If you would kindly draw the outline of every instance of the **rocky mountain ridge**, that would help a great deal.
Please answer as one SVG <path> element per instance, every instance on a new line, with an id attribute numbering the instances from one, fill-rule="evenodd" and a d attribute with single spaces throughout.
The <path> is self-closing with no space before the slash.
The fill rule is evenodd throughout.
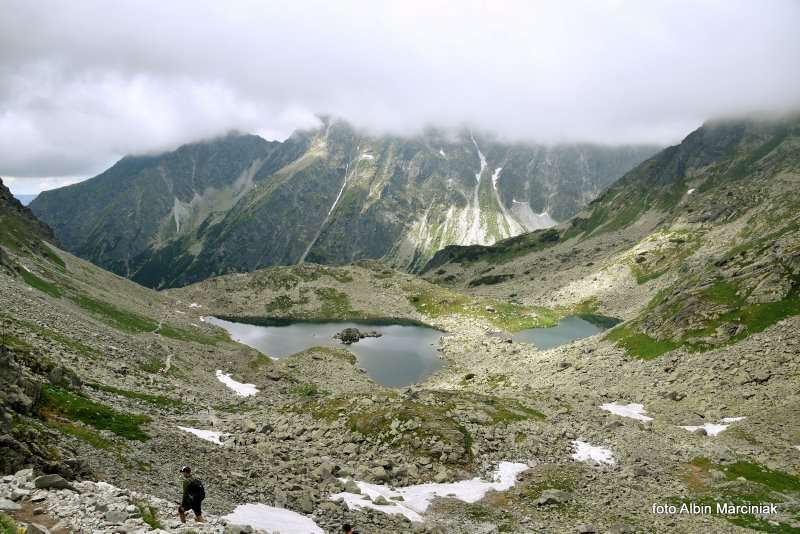
<path id="1" fill-rule="evenodd" d="M 627 170 L 655 151 L 655 147 L 543 146 L 504 143 L 468 130 L 454 134 L 431 130 L 415 138 L 367 135 L 340 120 L 326 118 L 321 128 L 297 132 L 283 143 L 268 143 L 257 137 L 232 134 L 221 139 L 185 146 L 164 155 L 127 157 L 94 179 L 41 194 L 30 204 L 35 213 L 51 226 L 69 251 L 152 288 L 178 286 L 227 272 L 244 272 L 271 265 L 289 265 L 305 261 L 337 265 L 361 259 L 376 259 L 405 270 L 419 269 L 439 248 L 449 244 L 488 243 L 567 219 Z"/>

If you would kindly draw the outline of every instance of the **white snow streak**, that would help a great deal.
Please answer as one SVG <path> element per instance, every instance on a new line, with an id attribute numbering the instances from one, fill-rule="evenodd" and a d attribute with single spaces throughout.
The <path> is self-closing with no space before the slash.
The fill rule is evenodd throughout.
<path id="1" fill-rule="evenodd" d="M 199 304 L 194 302 L 189 305 L 189 308 L 198 308 L 203 307 Z"/>
<path id="2" fill-rule="evenodd" d="M 214 443 L 218 445 L 222 445 L 225 439 L 231 435 L 229 433 L 217 432 L 215 431 L 203 430 L 187 427 L 177 426 L 181 430 L 190 433 L 201 439 Z"/>
<path id="3" fill-rule="evenodd" d="M 257 529 L 263 529 L 271 533 L 286 534 L 324 534 L 324 532 L 311 518 L 290 510 L 270 506 L 263 504 L 251 503 L 237 506 L 232 513 L 223 517 L 229 524 L 238 525 L 248 525 Z"/>
<path id="4" fill-rule="evenodd" d="M 724 431 L 733 423 L 743 420 L 746 417 L 725 417 L 720 420 L 720 423 L 706 423 L 700 426 L 692 425 L 682 426 L 680 427 L 690 432 L 695 432 L 700 429 L 704 429 L 707 435 L 711 436 L 715 436 Z"/>
<path id="5" fill-rule="evenodd" d="M 447 157 L 445 152 L 441 149 L 439 149 L 439 153 L 442 157 L 446 158 Z"/>
<path id="6" fill-rule="evenodd" d="M 225 373 L 220 370 L 216 370 L 216 375 L 217 379 L 240 396 L 251 396 L 257 394 L 258 390 L 254 384 L 241 383 L 232 379 L 230 373 Z"/>
<path id="7" fill-rule="evenodd" d="M 613 454 L 610 450 L 605 448 L 594 446 L 586 442 L 574 440 L 572 442 L 576 450 L 571 456 L 574 460 L 591 463 L 615 465 L 615 461 Z"/>
<path id="8" fill-rule="evenodd" d="M 386 486 L 357 481 L 356 482 L 362 494 L 344 492 L 329 496 L 331 500 L 343 499 L 350 509 L 371 508 L 389 514 L 401 514 L 415 522 L 423 522 L 423 516 L 434 497 L 453 497 L 464 502 L 471 503 L 478 501 L 490 490 L 505 491 L 514 485 L 519 474 L 528 469 L 528 465 L 523 463 L 501 462 L 493 474 L 493 481 L 485 481 L 478 478 L 443 484 L 432 483 L 409 486 L 392 490 Z M 390 504 L 380 505 L 372 503 L 378 496 L 383 496 Z M 403 501 L 394 501 L 393 498 L 402 497 Z M 367 495 L 373 500 L 366 500 L 363 495 Z"/>
<path id="9" fill-rule="evenodd" d="M 494 172 L 492 175 L 492 184 L 495 191 L 497 191 L 497 182 L 499 178 L 499 176 L 502 171 L 502 167 L 498 167 Z"/>
<path id="10" fill-rule="evenodd" d="M 646 422 L 651 420 L 654 418 L 645 415 L 645 410 L 643 405 L 641 404 L 632 403 L 627 405 L 621 405 L 614 402 L 612 403 L 607 403 L 600 406 L 601 409 L 608 411 L 616 415 L 635 419 Z"/>

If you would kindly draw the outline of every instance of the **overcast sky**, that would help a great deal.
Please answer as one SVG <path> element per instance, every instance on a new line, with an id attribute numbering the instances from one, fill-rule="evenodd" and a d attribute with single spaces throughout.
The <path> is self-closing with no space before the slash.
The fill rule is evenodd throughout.
<path id="1" fill-rule="evenodd" d="M 99 173 L 124 154 L 170 149 L 180 144 L 237 129 L 280 140 L 296 128 L 314 126 L 316 113 L 332 113 L 371 130 L 411 134 L 428 124 L 451 127 L 467 124 L 512 139 L 544 142 L 675 143 L 709 117 L 800 108 L 800 0 L 534 1 L 328 1 L 257 2 L 0 0 L 0 173 L 18 194 L 59 186 Z"/>

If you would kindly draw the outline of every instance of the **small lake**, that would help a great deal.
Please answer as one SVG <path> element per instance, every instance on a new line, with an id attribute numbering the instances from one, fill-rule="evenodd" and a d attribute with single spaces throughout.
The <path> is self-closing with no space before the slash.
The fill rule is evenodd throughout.
<path id="1" fill-rule="evenodd" d="M 370 322 L 258 321 L 265 323 L 260 325 L 235 322 L 207 316 L 206 321 L 227 330 L 233 339 L 256 349 L 272 358 L 282 358 L 315 346 L 337 347 L 347 349 L 356 355 L 359 367 L 363 368 L 374 381 L 388 387 L 400 387 L 415 384 L 442 367 L 443 363 L 436 350 L 442 332 L 424 326 Z M 332 336 L 345 328 L 357 328 L 362 331 L 376 331 L 382 333 L 381 337 L 368 337 L 349 345 L 342 344 Z"/>
<path id="2" fill-rule="evenodd" d="M 600 333 L 612 327 L 620 321 L 614 318 L 596 315 L 585 314 L 587 315 L 574 315 L 563 317 L 556 326 L 547 328 L 533 328 L 516 333 L 513 337 L 514 341 L 531 343 L 541 350 L 545 350 L 551 348 Z"/>

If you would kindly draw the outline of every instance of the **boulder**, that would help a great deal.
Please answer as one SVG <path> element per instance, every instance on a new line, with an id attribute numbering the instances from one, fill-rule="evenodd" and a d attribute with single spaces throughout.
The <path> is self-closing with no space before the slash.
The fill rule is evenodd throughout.
<path id="1" fill-rule="evenodd" d="M 37 489 L 68 489 L 76 491 L 74 487 L 65 479 L 61 476 L 57 474 L 48 474 L 37 477 L 34 481 L 34 484 Z"/>
<path id="2" fill-rule="evenodd" d="M 16 511 L 21 509 L 20 505 L 11 500 L 3 498 L 4 499 L 0 499 L 0 511 Z"/>
<path id="3" fill-rule="evenodd" d="M 536 504 L 540 506 L 547 505 L 557 505 L 566 503 L 572 499 L 572 493 L 567 492 L 556 489 L 545 489 L 541 494 Z"/>

